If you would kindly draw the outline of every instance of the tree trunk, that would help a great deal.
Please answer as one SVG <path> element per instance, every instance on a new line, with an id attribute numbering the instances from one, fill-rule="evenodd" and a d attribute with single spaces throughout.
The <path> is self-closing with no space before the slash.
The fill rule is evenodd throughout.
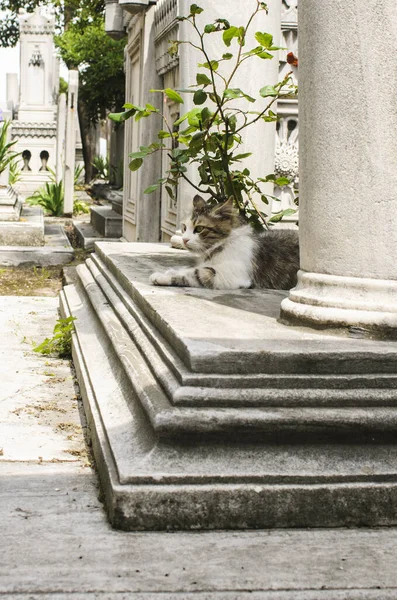
<path id="1" fill-rule="evenodd" d="M 95 129 L 89 121 L 85 107 L 79 97 L 78 106 L 78 112 L 80 129 L 81 135 L 83 156 L 85 169 L 85 183 L 87 184 L 91 182 L 94 176 L 94 169 L 93 164 L 96 152 L 96 134 Z"/>

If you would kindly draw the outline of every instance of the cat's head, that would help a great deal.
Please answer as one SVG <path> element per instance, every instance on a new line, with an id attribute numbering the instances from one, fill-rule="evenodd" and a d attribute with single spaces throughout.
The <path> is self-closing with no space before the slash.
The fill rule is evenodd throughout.
<path id="1" fill-rule="evenodd" d="M 240 219 L 238 213 L 234 207 L 232 197 L 224 203 L 213 206 L 208 205 L 202 197 L 196 195 L 193 200 L 193 210 L 191 216 L 182 223 L 182 239 L 185 247 L 193 252 L 204 253 L 213 247 L 225 240 L 230 234 L 233 228 L 240 224 Z"/>

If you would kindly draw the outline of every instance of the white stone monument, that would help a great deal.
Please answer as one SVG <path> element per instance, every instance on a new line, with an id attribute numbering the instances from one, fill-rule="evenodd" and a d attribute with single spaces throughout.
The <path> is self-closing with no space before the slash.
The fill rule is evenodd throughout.
<path id="1" fill-rule="evenodd" d="M 59 64 L 55 53 L 53 39 L 55 28 L 55 16 L 50 13 L 44 13 L 43 9 L 37 8 L 34 13 L 25 13 L 21 11 L 19 16 L 20 36 L 20 82 L 18 116 L 13 122 L 12 137 L 16 142 L 15 149 L 22 154 L 23 159 L 21 180 L 18 184 L 18 189 L 24 194 L 29 194 L 33 192 L 49 178 L 49 169 L 55 170 L 56 162 L 56 138 L 57 132 L 56 123 L 57 101 L 59 74 Z"/>

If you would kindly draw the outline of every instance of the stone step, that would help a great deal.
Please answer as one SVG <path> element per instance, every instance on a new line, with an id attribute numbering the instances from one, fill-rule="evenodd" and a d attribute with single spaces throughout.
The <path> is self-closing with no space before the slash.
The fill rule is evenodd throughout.
<path id="1" fill-rule="evenodd" d="M 93 250 L 96 242 L 107 241 L 113 242 L 117 242 L 119 238 L 106 238 L 93 228 L 93 226 L 88 222 L 74 220 L 73 223 L 76 234 L 80 244 L 83 249 L 88 250 Z"/>
<path id="2" fill-rule="evenodd" d="M 123 214 L 123 196 L 121 192 L 116 198 L 111 201 L 112 210 L 121 215 Z"/>
<path id="3" fill-rule="evenodd" d="M 93 258 L 77 268 L 78 283 L 66 287 L 61 296 L 61 314 L 76 316 L 73 355 L 92 435 L 94 452 L 112 525 L 125 529 L 156 529 L 336 526 L 347 525 L 389 525 L 397 523 L 396 372 L 391 367 L 392 344 L 368 340 L 347 340 L 338 347 L 336 337 L 303 330 L 287 329 L 284 335 L 295 341 L 294 355 L 302 354 L 301 363 L 295 359 L 297 373 L 288 372 L 286 382 L 282 368 L 270 372 L 244 369 L 233 373 L 216 371 L 222 360 L 203 372 L 194 371 L 179 346 L 171 343 L 164 326 L 166 309 L 173 304 L 173 313 L 181 324 L 196 323 L 196 341 L 214 344 L 210 326 L 219 298 L 217 291 L 149 287 L 148 274 L 171 253 L 162 246 L 141 244 L 97 244 Z M 257 291 L 249 290 L 243 302 L 247 310 L 251 294 L 251 310 L 241 314 L 241 291 L 230 293 L 226 306 L 233 307 L 228 329 L 223 322 L 223 341 L 229 343 L 233 328 L 239 326 L 243 340 L 251 318 L 258 328 L 258 315 L 262 315 L 261 337 L 267 331 L 277 351 L 277 332 L 285 331 L 266 310 L 259 311 Z M 334 367 L 338 368 L 337 351 L 348 361 L 354 352 L 366 358 L 366 370 L 351 361 L 333 384 L 331 371 L 313 373 L 314 362 L 305 374 L 304 361 L 308 344 L 317 336 L 321 367 L 326 353 Z M 174 264 L 185 262 L 185 253 L 172 250 Z M 189 344 L 189 328 L 178 334 Z M 187 312 L 183 297 L 193 300 Z M 262 301 L 272 297 L 262 291 Z M 236 310 L 242 322 L 236 323 Z M 385 362 L 382 369 L 382 348 Z"/>
<path id="4" fill-rule="evenodd" d="M 18 221 L 20 217 L 23 204 L 23 202 L 14 189 L 10 186 L 4 187 L 0 185 L 0 221 Z"/>
<path id="5" fill-rule="evenodd" d="M 113 210 L 111 206 L 91 206 L 91 224 L 96 231 L 103 237 L 108 238 L 120 238 L 122 235 L 122 216 Z"/>
<path id="6" fill-rule="evenodd" d="M 0 246 L 23 246 L 36 247 L 44 245 L 44 224 L 43 209 L 39 206 L 29 206 L 24 203 L 18 220 L 1 220 L 0 214 Z"/>

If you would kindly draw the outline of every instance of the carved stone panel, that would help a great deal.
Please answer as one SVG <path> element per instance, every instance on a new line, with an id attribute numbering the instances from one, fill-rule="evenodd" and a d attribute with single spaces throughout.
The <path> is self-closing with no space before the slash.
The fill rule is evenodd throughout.
<path id="1" fill-rule="evenodd" d="M 178 0 L 159 0 L 156 6 L 155 17 L 155 33 L 156 55 L 156 68 L 158 73 L 162 75 L 174 68 L 179 64 L 179 56 L 171 56 L 168 52 L 170 40 L 178 39 L 179 24 L 177 20 L 178 10 Z"/>

